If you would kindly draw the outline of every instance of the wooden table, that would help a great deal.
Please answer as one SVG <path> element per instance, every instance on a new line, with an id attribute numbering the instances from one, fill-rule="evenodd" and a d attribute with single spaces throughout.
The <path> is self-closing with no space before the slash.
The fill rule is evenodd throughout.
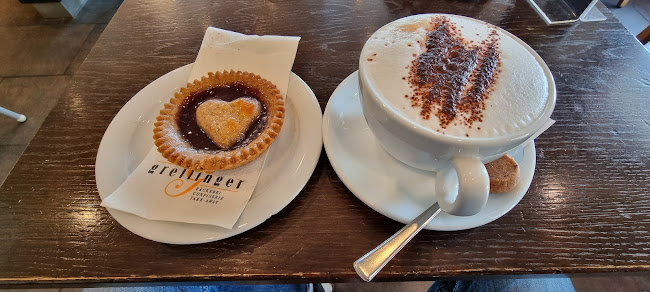
<path id="1" fill-rule="evenodd" d="M 551 68 L 557 84 L 557 104 L 553 117 L 558 122 L 537 140 L 537 170 L 528 194 L 512 211 L 494 222 L 472 230 L 456 232 L 425 231 L 416 237 L 379 275 L 375 281 L 431 279 L 437 277 L 639 271 L 650 271 L 650 55 L 600 3 L 607 21 L 548 27 L 524 0 L 465 1 L 296 1 L 126 0 L 120 8 L 77 73 L 66 95 L 62 97 L 0 190 L 0 284 L 6 286 L 60 286 L 116 283 L 196 281 L 273 281 L 288 282 L 359 281 L 351 263 L 403 226 L 377 213 L 357 199 L 340 181 L 323 153 L 311 179 L 299 196 L 277 215 L 251 231 L 226 240 L 193 246 L 173 246 L 142 239 L 119 225 L 100 204 L 94 174 L 96 154 L 102 135 L 117 112 L 136 92 L 161 75 L 194 60 L 207 25 L 250 34 L 302 35 L 293 70 L 312 87 L 323 109 L 335 87 L 356 68 L 360 49 L 372 32 L 389 21 L 415 13 L 434 12 L 462 14 L 490 22 L 514 33 L 537 51 Z"/>

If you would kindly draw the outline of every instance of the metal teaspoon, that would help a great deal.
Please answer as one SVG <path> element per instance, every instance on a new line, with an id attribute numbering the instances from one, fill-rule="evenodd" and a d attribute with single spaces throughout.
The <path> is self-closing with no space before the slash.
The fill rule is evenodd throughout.
<path id="1" fill-rule="evenodd" d="M 367 282 L 371 281 L 388 262 L 425 226 L 437 215 L 441 212 L 439 205 L 435 203 L 416 218 L 374 249 L 354 262 L 354 267 L 357 273 L 363 280 Z"/>

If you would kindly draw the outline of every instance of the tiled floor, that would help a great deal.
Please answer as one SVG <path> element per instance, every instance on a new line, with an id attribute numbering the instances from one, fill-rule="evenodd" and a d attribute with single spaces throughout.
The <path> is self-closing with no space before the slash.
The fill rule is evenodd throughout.
<path id="1" fill-rule="evenodd" d="M 636 36 L 638 34 L 650 24 L 650 1 L 646 0 L 630 0 L 628 4 L 621 8 L 615 7 L 619 0 L 601 0 L 619 20 L 630 32 L 632 34 Z M 650 42 L 644 46 L 645 48 L 650 51 Z"/>
<path id="2" fill-rule="evenodd" d="M 71 76 L 65 75 L 57 75 L 53 76 L 21 77 L 10 77 L 4 78 L 0 84 L 0 96 L 2 96 L 2 103 L 10 104 L 13 111 L 19 112 L 29 117 L 27 121 L 22 124 L 8 118 L 4 118 L 0 120 L 0 145 L 27 145 L 31 140 L 49 112 L 55 104 L 59 96 L 63 94 L 70 80 Z"/>
<path id="3" fill-rule="evenodd" d="M 23 124 L 4 116 L 0 116 L 0 186 L 24 150 L 38 130 L 43 121 L 67 87 L 70 80 L 85 58 L 123 0 L 89 0 L 76 19 L 43 19 L 31 5 L 24 5 L 16 0 L 1 0 L 0 6 L 0 45 L 0 106 L 26 115 L 29 119 Z"/>
<path id="4" fill-rule="evenodd" d="M 57 100 L 64 92 L 70 80 L 85 58 L 123 0 L 90 0 L 76 19 L 42 19 L 33 7 L 21 4 L 16 0 L 0 0 L 0 41 L 0 88 L 0 106 L 28 115 L 28 121 L 22 124 L 0 115 L 0 185 L 1 185 Z M 572 278 L 577 291 L 641 291 L 650 290 L 650 276 L 633 276 L 600 277 L 591 275 Z M 624 8 L 613 8 L 618 0 L 602 0 L 634 35 L 650 24 L 650 0 L 633 0 Z M 413 282 L 409 283 L 366 283 L 334 284 L 334 291 L 425 291 L 433 282 Z M 80 288 L 68 289 L 6 290 L 0 292 L 82 292 Z"/>
<path id="5" fill-rule="evenodd" d="M 92 29 L 94 24 L 65 24 L 60 25 L 15 26 L 9 27 L 0 27 L 0 36 L 4 41 L 0 43 L 0 63 L 8 65 L 0 67 L 0 76 L 5 77 L 56 75 L 63 75 L 76 55 Z"/>

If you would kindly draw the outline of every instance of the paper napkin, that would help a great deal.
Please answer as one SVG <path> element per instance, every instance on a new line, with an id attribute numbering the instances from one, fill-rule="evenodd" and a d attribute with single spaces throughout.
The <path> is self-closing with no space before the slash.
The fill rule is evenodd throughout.
<path id="1" fill-rule="evenodd" d="M 118 189 L 102 201 L 101 206 L 134 214 L 147 219 L 214 225 L 232 229 L 244 209 L 254 190 L 265 162 L 268 150 L 251 163 L 235 169 L 210 173 L 195 172 L 168 162 L 157 150 L 154 145 L 144 160 Z M 247 71 L 259 75 L 275 84 L 283 96 L 286 96 L 289 78 L 300 37 L 272 36 L 252 36 L 210 27 L 206 32 L 188 82 L 198 79 L 210 72 L 229 70 Z"/>
<path id="2" fill-rule="evenodd" d="M 557 121 L 554 120 L 549 118 L 542 127 L 538 130 L 530 137 L 522 143 L 522 146 L 526 146 L 532 142 L 539 136 L 549 128 Z"/>

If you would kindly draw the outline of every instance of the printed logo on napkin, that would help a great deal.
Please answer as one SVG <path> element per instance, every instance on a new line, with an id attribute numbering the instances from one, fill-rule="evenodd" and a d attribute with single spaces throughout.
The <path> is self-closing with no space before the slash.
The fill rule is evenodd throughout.
<path id="1" fill-rule="evenodd" d="M 259 159 L 239 168 L 208 173 L 198 172 L 181 167 L 167 161 L 154 147 L 124 183 L 113 193 L 102 202 L 101 206 L 112 208 L 131 213 L 150 220 L 158 220 L 215 225 L 231 229 L 243 211 L 254 190 L 263 166 L 264 159 Z"/>
<path id="2" fill-rule="evenodd" d="M 134 214 L 146 219 L 214 225 L 232 229 L 243 211 L 254 191 L 268 153 L 274 148 L 272 144 L 267 151 L 251 162 L 238 168 L 210 173 L 201 173 L 186 169 L 169 162 L 153 147 L 143 161 L 118 189 L 102 201 L 102 206 Z M 188 81 L 192 81 L 215 71 L 236 70 L 247 71 L 261 76 L 275 84 L 282 95 L 286 97 L 289 80 L 300 37 L 246 35 L 216 28 L 208 27 Z"/>

